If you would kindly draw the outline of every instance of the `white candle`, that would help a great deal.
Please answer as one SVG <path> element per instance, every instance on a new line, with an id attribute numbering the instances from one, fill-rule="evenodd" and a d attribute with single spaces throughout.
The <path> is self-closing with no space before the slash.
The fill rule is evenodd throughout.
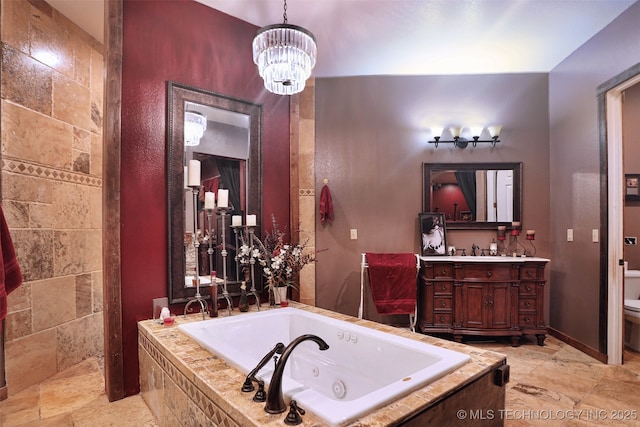
<path id="1" fill-rule="evenodd" d="M 221 208 L 227 208 L 228 206 L 228 202 L 229 190 L 227 189 L 219 189 L 218 192 L 218 206 Z"/>
<path id="2" fill-rule="evenodd" d="M 212 210 L 215 209 L 215 194 L 212 192 L 205 192 L 205 201 L 204 208 L 208 210 Z"/>
<path id="3" fill-rule="evenodd" d="M 246 225 L 249 226 L 256 226 L 257 222 L 256 215 L 247 215 L 246 218 Z"/>
<path id="4" fill-rule="evenodd" d="M 201 169 L 201 165 L 200 161 L 196 160 L 190 160 L 188 167 L 188 186 L 200 186 L 201 182 L 200 183 Z"/>
<path id="5" fill-rule="evenodd" d="M 242 224 L 242 219 L 241 215 L 233 215 L 232 218 L 232 224 L 230 224 L 234 227 L 241 226 Z"/>

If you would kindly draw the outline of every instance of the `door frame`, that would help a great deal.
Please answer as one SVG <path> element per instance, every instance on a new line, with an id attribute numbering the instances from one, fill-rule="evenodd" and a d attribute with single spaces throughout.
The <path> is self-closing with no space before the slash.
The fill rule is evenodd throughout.
<path id="1" fill-rule="evenodd" d="M 623 333 L 624 321 L 624 301 L 623 297 L 624 279 L 624 249 L 623 240 L 624 194 L 623 144 L 622 137 L 622 103 L 624 90 L 640 82 L 640 63 L 619 74 L 598 87 L 598 105 L 601 164 L 604 170 L 601 174 L 601 206 L 606 206 L 601 211 L 601 223 L 605 232 L 601 241 L 601 305 L 606 311 L 606 323 L 601 322 L 601 335 L 605 334 L 608 364 L 621 364 L 624 347 Z"/>

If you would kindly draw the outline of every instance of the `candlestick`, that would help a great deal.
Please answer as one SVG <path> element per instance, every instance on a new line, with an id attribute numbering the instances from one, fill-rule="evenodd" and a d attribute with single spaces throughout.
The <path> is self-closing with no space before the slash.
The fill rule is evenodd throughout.
<path id="1" fill-rule="evenodd" d="M 256 215 L 247 215 L 246 218 L 246 225 L 249 226 L 253 226 L 255 227 L 257 223 L 257 220 Z"/>
<path id="2" fill-rule="evenodd" d="M 196 160 L 190 160 L 188 167 L 188 186 L 200 186 L 201 182 L 200 178 L 201 174 L 201 165 L 200 161 Z"/>
<path id="3" fill-rule="evenodd" d="M 242 226 L 242 219 L 241 215 L 233 215 L 232 218 L 232 227 L 237 227 Z"/>
<path id="4" fill-rule="evenodd" d="M 208 210 L 212 210 L 215 209 L 215 194 L 212 192 L 205 192 L 205 201 L 204 208 Z"/>
<path id="5" fill-rule="evenodd" d="M 227 189 L 219 189 L 218 192 L 218 207 L 223 208 L 228 208 L 228 204 L 229 190 Z"/>
<path id="6" fill-rule="evenodd" d="M 506 226 L 498 226 L 497 237 L 498 240 L 505 240 L 505 238 Z"/>

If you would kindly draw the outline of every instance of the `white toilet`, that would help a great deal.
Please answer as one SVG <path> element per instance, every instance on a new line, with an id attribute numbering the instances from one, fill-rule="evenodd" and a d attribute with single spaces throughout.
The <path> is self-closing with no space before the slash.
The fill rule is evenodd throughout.
<path id="1" fill-rule="evenodd" d="M 625 300 L 624 304 L 625 322 L 625 345 L 634 350 L 640 352 L 640 270 L 625 270 Z"/>

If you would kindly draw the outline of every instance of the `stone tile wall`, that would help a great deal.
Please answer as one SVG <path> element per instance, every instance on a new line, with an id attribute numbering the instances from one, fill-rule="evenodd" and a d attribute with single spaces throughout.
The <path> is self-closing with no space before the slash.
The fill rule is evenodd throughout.
<path id="1" fill-rule="evenodd" d="M 9 393 L 13 394 L 89 357 L 103 355 L 102 282 L 102 127 L 104 61 L 103 46 L 43 1 L 12 0 L 2 2 L 0 7 L 1 55 L 1 165 L 2 203 L 24 278 L 24 284 L 9 296 L 5 336 L 6 376 Z"/>

